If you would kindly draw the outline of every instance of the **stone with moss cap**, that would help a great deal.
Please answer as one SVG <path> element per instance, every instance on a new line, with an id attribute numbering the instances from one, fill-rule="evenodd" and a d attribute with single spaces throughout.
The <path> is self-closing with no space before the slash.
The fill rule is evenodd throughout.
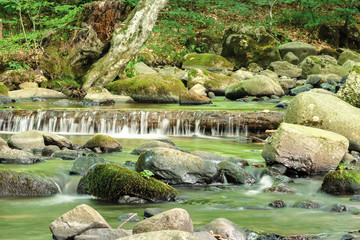
<path id="1" fill-rule="evenodd" d="M 226 58 L 235 65 L 236 68 L 247 67 L 251 63 L 258 63 L 261 67 L 265 67 L 269 66 L 271 62 L 277 61 L 281 60 L 280 54 L 278 48 L 278 43 L 275 38 L 270 35 L 266 30 L 265 27 L 241 26 L 235 25 L 227 29 L 223 38 L 223 49 L 221 55 Z"/>
<path id="2" fill-rule="evenodd" d="M 315 128 L 292 124 L 282 123 L 275 133 L 270 138 L 265 145 L 262 155 L 268 165 L 272 165 L 278 163 L 282 164 L 289 169 L 298 173 L 306 175 L 311 175 L 324 173 L 336 168 L 347 152 L 349 144 L 349 141 L 344 137 L 338 134 L 331 132 Z"/>
<path id="3" fill-rule="evenodd" d="M 97 134 L 87 141 L 84 146 L 86 148 L 92 149 L 93 150 L 95 148 L 101 148 L 99 149 L 103 152 L 109 153 L 107 152 L 121 152 L 123 148 L 122 147 L 120 143 L 115 139 L 107 135 L 99 134 Z"/>
<path id="4" fill-rule="evenodd" d="M 284 122 L 314 127 L 334 132 L 344 136 L 349 140 L 350 144 L 349 148 L 352 150 L 360 151 L 360 121 L 359 123 L 360 115 L 360 109 L 355 107 L 336 97 L 326 94 L 311 92 L 305 92 L 299 94 L 292 99 L 284 115 Z"/>
<path id="5" fill-rule="evenodd" d="M 82 188 L 80 192 L 86 192 L 98 198 L 114 202 L 117 202 L 122 196 L 127 195 L 144 199 L 148 201 L 174 201 L 177 194 L 177 191 L 172 187 L 153 178 L 144 178 L 141 174 L 118 165 L 114 164 L 99 164 L 92 169 L 81 179 L 80 183 Z"/>
<path id="6" fill-rule="evenodd" d="M 201 68 L 194 68 L 189 70 L 188 75 L 188 81 L 187 83 L 189 90 L 197 84 L 200 84 L 205 87 L 207 92 L 212 92 L 216 94 L 214 95 L 220 96 L 224 96 L 225 94 L 225 90 L 231 85 L 240 81 L 236 79 L 228 76 L 226 76 L 221 74 L 217 74 L 206 70 Z"/>
<path id="7" fill-rule="evenodd" d="M 119 80 L 108 84 L 106 88 L 110 91 L 116 94 L 127 95 L 133 98 L 136 102 L 151 103 L 178 103 L 179 99 L 179 95 L 183 92 L 186 92 L 186 88 L 180 79 L 168 75 L 154 74 L 144 74 L 136 77 L 123 80 Z"/>
<path id="8" fill-rule="evenodd" d="M 309 56 L 304 59 L 299 65 L 299 66 L 302 70 L 302 77 L 305 78 L 309 75 L 314 74 L 335 74 L 341 77 L 346 75 L 349 73 L 347 67 L 343 67 L 338 65 L 336 60 L 332 57 L 324 55 L 320 55 L 322 56 Z"/>
<path id="9" fill-rule="evenodd" d="M 284 93 L 284 92 L 280 84 L 279 84 L 268 77 L 259 75 L 257 75 L 249 79 L 240 82 L 232 85 L 227 88 L 225 94 L 226 98 L 233 100 L 244 97 L 249 96 L 267 96 L 276 95 L 281 97 Z"/>
<path id="10" fill-rule="evenodd" d="M 346 61 L 351 60 L 355 62 L 360 62 L 360 54 L 354 51 L 350 50 L 347 50 L 342 53 L 341 53 L 337 62 L 339 65 L 343 65 Z"/>
<path id="11" fill-rule="evenodd" d="M 353 170 L 337 170 L 328 173 L 325 175 L 321 186 L 321 191 L 331 194 L 335 195 L 352 194 L 359 194 L 360 192 L 360 172 Z"/>
<path id="12" fill-rule="evenodd" d="M 3 169 L 0 169 L 0 197 L 38 197 L 51 196 L 59 193 L 59 190 L 55 183 L 49 179 L 45 178 L 29 173 Z"/>
<path id="13" fill-rule="evenodd" d="M 341 86 L 341 87 L 337 94 L 338 97 L 343 100 L 358 108 L 360 107 L 360 64 L 355 64 L 357 65 L 354 65 L 347 79 L 345 84 Z"/>
<path id="14" fill-rule="evenodd" d="M 8 95 L 8 90 L 4 83 L 0 82 L 0 95 L 4 96 L 8 96 L 9 94 Z"/>
<path id="15" fill-rule="evenodd" d="M 214 72 L 219 72 L 223 70 L 227 70 L 231 71 L 234 69 L 234 65 L 228 61 L 223 57 L 215 54 L 204 53 L 200 54 L 196 53 L 190 53 L 184 57 L 182 68 L 184 69 L 201 68 Z"/>

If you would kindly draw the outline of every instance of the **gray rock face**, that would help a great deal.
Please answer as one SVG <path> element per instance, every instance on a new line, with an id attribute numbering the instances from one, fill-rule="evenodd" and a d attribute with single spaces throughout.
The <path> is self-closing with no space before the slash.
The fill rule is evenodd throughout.
<path id="1" fill-rule="evenodd" d="M 152 142 L 145 143 L 138 147 L 134 149 L 130 154 L 139 155 L 151 149 L 160 147 L 163 148 L 177 149 L 177 148 L 169 143 L 164 142 L 155 140 L 156 141 L 150 141 Z"/>
<path id="2" fill-rule="evenodd" d="M 226 161 L 221 162 L 217 165 L 220 167 L 221 171 L 225 176 L 226 177 L 228 182 L 230 183 L 239 184 L 254 184 L 256 181 L 254 177 L 243 169 L 234 163 L 228 160 Z"/>
<path id="3" fill-rule="evenodd" d="M 139 62 L 134 65 L 135 70 L 141 75 L 144 74 L 150 74 L 157 73 L 157 72 L 148 66 L 144 63 L 143 62 Z"/>
<path id="4" fill-rule="evenodd" d="M 303 172 L 307 174 L 315 174 L 324 173 L 336 168 L 346 153 L 349 145 L 348 140 L 344 137 L 338 134 L 320 129 L 291 124 L 282 123 L 275 133 L 270 138 L 265 145 L 262 155 L 268 165 L 279 163 L 297 172 Z"/>
<path id="5" fill-rule="evenodd" d="M 279 50 L 282 57 L 284 58 L 285 56 L 288 52 L 292 52 L 297 58 L 298 56 L 299 62 L 300 62 L 306 58 L 308 56 L 313 55 L 317 55 L 317 48 L 311 45 L 305 43 L 299 42 L 290 42 L 279 46 Z"/>
<path id="6" fill-rule="evenodd" d="M 209 233 L 211 232 L 207 232 L 203 231 L 205 232 L 194 232 L 194 235 L 198 238 L 202 240 L 217 240 L 217 238 L 216 238 L 211 234 Z"/>
<path id="7" fill-rule="evenodd" d="M 133 233 L 136 234 L 147 232 L 159 231 L 166 230 L 176 230 L 193 233 L 193 224 L 191 219 L 187 211 L 183 209 L 179 208 L 175 208 L 170 210 L 160 213 L 152 217 L 146 219 L 136 224 L 133 229 Z"/>
<path id="8" fill-rule="evenodd" d="M 313 86 L 310 84 L 305 84 L 300 86 L 299 86 L 290 90 L 291 94 L 292 95 L 296 95 L 301 93 L 304 92 L 311 91 L 309 90 L 313 89 Z"/>
<path id="9" fill-rule="evenodd" d="M 341 77 L 347 75 L 350 69 L 342 67 L 338 65 L 336 59 L 333 58 L 329 56 L 323 55 L 321 56 L 309 56 L 304 59 L 299 65 L 299 66 L 302 70 L 302 77 L 306 78 L 308 75 L 315 74 L 336 74 L 340 76 Z"/>
<path id="10" fill-rule="evenodd" d="M 204 239 L 200 239 L 193 234 L 188 232 L 173 230 L 166 230 L 162 231 L 149 232 L 138 234 L 134 234 L 134 235 L 121 238 L 121 240 L 170 240 L 168 239 L 175 240 L 202 240 Z"/>
<path id="11" fill-rule="evenodd" d="M 163 75 L 169 75 L 179 79 L 183 81 L 187 81 L 188 80 L 188 76 L 187 72 L 176 67 L 170 66 L 166 66 L 158 72 Z"/>
<path id="12" fill-rule="evenodd" d="M 237 165 L 241 167 L 242 166 L 247 166 L 248 164 L 249 163 L 245 160 L 239 157 L 230 157 L 219 155 L 213 153 L 202 151 L 193 151 L 191 154 L 198 156 L 205 160 L 212 161 L 216 163 L 220 163 L 219 162 L 228 160 L 233 162 Z"/>
<path id="13" fill-rule="evenodd" d="M 107 160 L 103 158 L 89 157 L 79 157 L 75 159 L 69 172 L 71 174 L 80 175 L 84 176 L 91 167 L 96 164 L 103 163 L 108 163 L 108 161 Z"/>
<path id="14" fill-rule="evenodd" d="M 112 240 L 128 236 L 131 236 L 132 234 L 131 230 L 118 229 L 104 228 L 98 228 L 94 229 L 90 229 L 82 233 L 80 234 L 82 235 L 75 236 L 74 240 Z"/>
<path id="15" fill-rule="evenodd" d="M 340 54 L 340 55 L 338 59 L 338 63 L 339 65 L 343 65 L 346 61 L 351 60 L 355 62 L 360 62 L 360 54 L 354 51 L 350 50 L 347 50 Z"/>
<path id="16" fill-rule="evenodd" d="M 281 77 L 281 76 L 285 76 L 291 78 L 297 78 L 301 76 L 302 74 L 302 69 L 286 61 L 275 61 L 277 62 L 272 62 L 269 67 L 269 69 L 273 71 Z"/>
<path id="17" fill-rule="evenodd" d="M 284 92 L 280 85 L 269 78 L 265 76 L 258 75 L 247 80 L 236 83 L 232 85 L 227 88 L 225 94 L 226 98 L 233 100 L 247 96 L 269 96 L 273 95 L 280 96 L 284 95 Z"/>
<path id="18" fill-rule="evenodd" d="M 155 148 L 141 154 L 136 164 L 136 169 L 139 173 L 144 170 L 149 170 L 153 172 L 156 178 L 161 179 L 170 184 L 201 184 L 210 183 L 217 179 L 219 172 L 219 168 L 214 162 L 208 161 L 196 156 L 172 149 L 164 148 Z"/>
<path id="19" fill-rule="evenodd" d="M 64 240 L 73 238 L 76 236 L 81 234 L 86 231 L 90 229 L 106 228 L 110 228 L 110 225 L 106 221 L 96 210 L 89 206 L 85 204 L 81 204 L 72 210 L 64 214 L 52 222 L 49 226 L 55 240 Z"/>
<path id="20" fill-rule="evenodd" d="M 360 135 L 358 134 L 360 131 L 360 124 L 358 120 L 360 117 L 360 109 L 357 108 L 331 95 L 311 92 L 306 92 L 298 95 L 292 99 L 284 115 L 284 122 L 289 123 L 297 124 L 319 128 L 337 133 L 346 137 L 350 143 L 350 149 L 360 151 Z"/>
<path id="21" fill-rule="evenodd" d="M 202 231 L 208 232 L 213 231 L 213 233 L 219 235 L 223 238 L 225 239 L 240 240 L 247 240 L 247 236 L 245 232 L 238 226 L 232 222 L 224 218 L 219 218 L 214 220 L 205 226 L 200 228 L 196 229 L 196 232 L 204 232 Z"/>
<path id="22" fill-rule="evenodd" d="M 84 98 L 85 101 L 88 101 L 100 104 L 103 104 L 110 105 L 115 103 L 113 96 L 107 89 L 100 87 L 92 87 L 88 89 L 87 92 L 86 96 Z"/>
<path id="23" fill-rule="evenodd" d="M 297 65 L 299 63 L 299 59 L 293 52 L 290 52 L 286 53 L 283 57 L 283 61 L 286 61 L 292 64 Z"/>
<path id="24" fill-rule="evenodd" d="M 207 96 L 206 92 L 206 88 L 200 84 L 197 84 L 193 86 L 189 91 L 189 92 L 193 92 L 201 96 Z"/>
<path id="25" fill-rule="evenodd" d="M 320 208 L 322 204 L 320 202 L 311 200 L 306 200 L 304 201 L 303 201 L 297 204 L 296 205 L 297 208 L 302 208 L 309 209 Z"/>
<path id="26" fill-rule="evenodd" d="M 31 153 L 22 150 L 6 148 L 4 148 L 0 150 L 0 163 L 7 164 L 33 164 L 37 163 L 42 162 L 41 158 L 37 157 Z"/>
<path id="27" fill-rule="evenodd" d="M 15 99 L 30 98 L 34 97 L 47 98 L 66 98 L 66 95 L 60 92 L 54 90 L 42 88 L 29 88 L 25 89 L 10 91 L 9 93 L 9 97 Z"/>
<path id="28" fill-rule="evenodd" d="M 278 48 L 278 44 L 276 40 L 268 33 L 264 27 L 237 26 L 233 26 L 226 31 L 224 36 L 223 49 L 221 55 L 233 62 L 237 68 L 243 67 L 247 67 L 251 63 L 256 62 L 262 67 L 266 67 L 272 62 L 281 60 Z"/>
<path id="29" fill-rule="evenodd" d="M 40 197 L 51 196 L 59 193 L 59 189 L 57 187 L 54 182 L 53 182 L 48 179 L 44 178 L 28 173 L 2 169 L 0 169 L 0 197 Z"/>
<path id="30" fill-rule="evenodd" d="M 54 153 L 60 151 L 60 148 L 58 146 L 54 145 L 48 145 L 50 146 L 45 146 L 42 150 L 42 156 L 50 156 Z"/>

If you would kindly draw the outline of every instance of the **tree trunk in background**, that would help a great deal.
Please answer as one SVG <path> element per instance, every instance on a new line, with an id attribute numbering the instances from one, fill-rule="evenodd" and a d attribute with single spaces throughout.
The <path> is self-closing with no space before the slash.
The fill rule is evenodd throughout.
<path id="1" fill-rule="evenodd" d="M 124 23 L 123 27 L 116 30 L 113 35 L 109 51 L 103 57 L 93 64 L 84 77 L 84 82 L 82 89 L 86 90 L 92 86 L 104 86 L 113 81 L 122 70 L 124 70 L 128 63 L 135 54 L 137 54 L 140 49 L 150 36 L 152 30 L 161 9 L 164 7 L 168 0 L 140 0 L 135 8 Z"/>
<path id="2" fill-rule="evenodd" d="M 4 39 L 3 38 L 2 29 L 3 31 L 3 26 L 2 19 L 0 19 L 0 40 Z"/>

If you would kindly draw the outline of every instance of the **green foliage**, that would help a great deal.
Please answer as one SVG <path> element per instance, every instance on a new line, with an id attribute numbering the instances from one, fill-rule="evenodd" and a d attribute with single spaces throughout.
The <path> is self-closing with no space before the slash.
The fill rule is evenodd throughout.
<path id="1" fill-rule="evenodd" d="M 22 62 L 16 61 L 9 61 L 8 64 L 9 66 L 5 69 L 10 70 L 20 70 L 24 69 L 29 70 L 30 68 L 23 60 Z"/>
<path id="2" fill-rule="evenodd" d="M 151 171 L 149 170 L 145 170 L 140 172 L 141 176 L 147 179 L 148 179 L 153 176 L 154 176 L 154 173 Z"/>
<path id="3" fill-rule="evenodd" d="M 131 59 L 128 64 L 126 68 L 125 67 L 125 71 L 126 77 L 131 78 L 139 75 L 140 74 L 136 71 L 135 66 L 135 60 L 133 59 Z"/>

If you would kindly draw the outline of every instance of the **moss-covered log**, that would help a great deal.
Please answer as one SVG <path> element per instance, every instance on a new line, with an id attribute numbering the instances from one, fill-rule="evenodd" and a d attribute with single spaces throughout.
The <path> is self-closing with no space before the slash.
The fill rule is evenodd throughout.
<path id="1" fill-rule="evenodd" d="M 116 78 L 116 77 L 126 66 L 130 60 L 140 49 L 148 39 L 155 23 L 159 12 L 166 4 L 168 0 L 141 0 L 124 23 L 124 27 L 116 30 L 113 35 L 110 48 L 107 54 L 92 65 L 90 69 L 85 76 L 84 79 L 83 89 L 87 89 L 92 86 L 104 86 Z"/>

